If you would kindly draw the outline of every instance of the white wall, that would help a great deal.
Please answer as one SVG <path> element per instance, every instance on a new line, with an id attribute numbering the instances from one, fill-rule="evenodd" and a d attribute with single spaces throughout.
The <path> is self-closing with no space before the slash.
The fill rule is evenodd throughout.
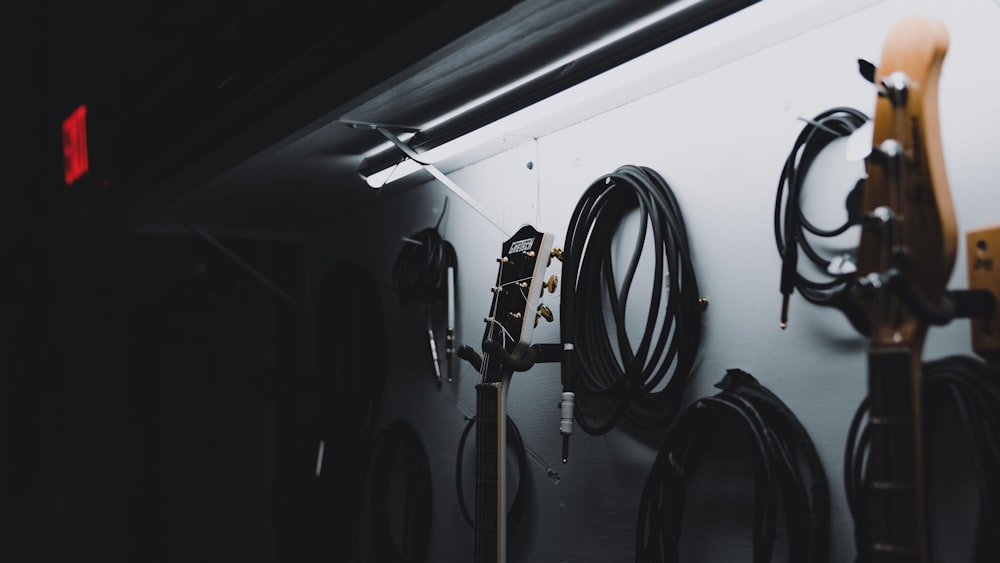
<path id="1" fill-rule="evenodd" d="M 659 171 L 675 190 L 687 222 L 700 292 L 709 298 L 700 357 L 687 398 L 710 395 L 727 368 L 742 368 L 755 376 L 790 405 L 810 433 L 825 463 L 832 498 L 832 562 L 852 561 L 851 523 L 844 499 L 841 467 L 848 423 L 866 389 L 865 344 L 837 310 L 816 308 L 794 295 L 788 330 L 779 329 L 779 260 L 771 227 L 779 171 L 805 118 L 835 106 L 850 106 L 872 114 L 875 92 L 857 73 L 857 58 L 878 62 L 885 33 L 903 14 L 926 13 L 943 18 L 952 37 L 940 88 L 940 117 L 946 164 L 959 224 L 959 251 L 950 288 L 966 288 L 964 232 L 1000 222 L 993 183 L 997 173 L 1000 72 L 1000 5 L 992 0 L 842 1 L 789 2 L 765 0 L 759 5 L 784 9 L 750 20 L 706 47 L 693 42 L 669 54 L 673 65 L 607 96 L 624 99 L 653 85 L 660 90 L 451 174 L 451 178 L 512 231 L 526 221 L 554 234 L 560 247 L 576 199 L 590 183 L 623 164 L 646 165 Z M 533 455 L 530 523 L 511 537 L 512 561 L 549 562 L 627 561 L 633 558 L 637 501 L 656 450 L 618 430 L 603 436 L 573 435 L 570 464 L 561 465 L 557 404 L 561 387 L 558 366 L 546 363 L 513 377 L 508 408 Z M 466 365 L 456 382 L 436 387 L 429 362 L 422 305 L 400 306 L 388 283 L 402 237 L 434 224 L 449 193 L 440 183 L 430 182 L 411 192 L 385 199 L 316 234 L 314 248 L 367 264 L 381 281 L 392 354 L 381 419 L 409 419 L 422 434 L 434 471 L 434 531 L 428 561 L 470 560 L 473 534 L 462 518 L 455 495 L 454 462 L 465 415 L 474 412 L 477 373 Z M 504 233 L 452 195 L 442 234 L 456 246 L 459 259 L 460 341 L 478 348 Z M 810 189 L 841 202 L 861 170 L 859 164 L 827 158 L 828 176 L 811 179 Z M 925 358 L 971 352 L 967 320 L 930 332 Z M 748 537 L 716 537 L 702 551 L 705 560 L 749 560 Z M 534 342 L 558 342 L 558 293 L 543 299 L 556 313 L 556 321 L 536 329 Z M 828 212 L 829 225 L 842 219 L 839 203 Z M 544 464 L 560 472 L 558 481 L 545 475 Z M 337 242 L 346 239 L 365 241 L 354 249 Z"/>

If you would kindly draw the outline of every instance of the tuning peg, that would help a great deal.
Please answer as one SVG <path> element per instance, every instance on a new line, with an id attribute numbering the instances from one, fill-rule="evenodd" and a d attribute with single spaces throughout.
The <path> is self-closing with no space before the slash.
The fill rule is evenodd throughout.
<path id="1" fill-rule="evenodd" d="M 904 150 L 900 142 L 894 139 L 886 139 L 876 147 L 872 147 L 870 158 L 873 163 L 883 167 L 887 170 L 893 171 L 898 169 Z"/>
<path id="2" fill-rule="evenodd" d="M 553 274 L 547 281 L 544 285 L 544 288 L 548 290 L 549 293 L 553 293 L 557 287 L 558 283 L 558 276 Z"/>
<path id="3" fill-rule="evenodd" d="M 863 59 L 858 59 L 859 73 L 868 81 L 876 86 L 879 96 L 887 98 L 897 107 L 905 105 L 907 98 L 910 80 L 906 74 L 899 71 L 894 72 L 883 78 L 880 82 L 876 82 L 876 66 L 872 63 Z"/>
<path id="4" fill-rule="evenodd" d="M 558 248 L 554 248 L 550 251 L 550 255 L 547 264 L 550 265 L 553 257 L 559 260 L 563 262 L 563 251 Z"/>
<path id="5" fill-rule="evenodd" d="M 878 88 L 879 95 L 888 99 L 894 107 L 901 107 L 905 106 L 908 98 L 910 79 L 906 74 L 900 71 L 896 71 L 883 78 Z"/>
<path id="6" fill-rule="evenodd" d="M 551 322 L 554 320 L 554 316 L 550 308 L 543 304 L 540 304 L 538 308 L 536 315 L 536 325 L 539 318 L 544 318 L 546 321 Z"/>

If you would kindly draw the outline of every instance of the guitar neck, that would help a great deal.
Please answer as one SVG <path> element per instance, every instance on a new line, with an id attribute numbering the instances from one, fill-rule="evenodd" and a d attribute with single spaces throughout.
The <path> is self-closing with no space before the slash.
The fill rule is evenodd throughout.
<path id="1" fill-rule="evenodd" d="M 542 279 L 552 247 L 552 237 L 525 223 L 511 238 L 503 242 L 496 283 L 492 290 L 494 295 L 483 336 L 484 355 L 480 369 L 482 380 L 477 386 L 477 411 L 476 506 L 474 522 L 475 563 L 506 563 L 507 540 L 506 467 L 506 435 L 507 419 L 505 405 L 508 384 L 514 370 L 523 371 L 531 367 L 530 344 L 534 324 L 541 315 L 539 301 L 543 285 Z"/>
<path id="2" fill-rule="evenodd" d="M 506 379 L 496 382 L 481 383 L 477 385 L 476 464 L 476 505 L 474 521 L 475 563 L 506 563 L 506 495 L 505 491 L 506 475 L 506 412 L 505 408 L 506 394 Z"/>
<path id="3" fill-rule="evenodd" d="M 920 354 L 904 348 L 883 350 L 869 353 L 869 396 L 870 404 L 869 427 L 871 441 L 868 460 L 868 480 L 871 563 L 927 563 L 927 552 L 924 471 L 922 447 Z"/>

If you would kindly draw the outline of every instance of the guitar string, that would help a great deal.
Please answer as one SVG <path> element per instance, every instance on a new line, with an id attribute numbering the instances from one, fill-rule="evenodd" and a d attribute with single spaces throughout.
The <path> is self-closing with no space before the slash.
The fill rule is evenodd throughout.
<path id="1" fill-rule="evenodd" d="M 482 560 L 484 555 L 483 551 L 485 547 L 479 538 L 482 530 L 481 524 L 474 524 L 474 541 L 475 555 L 477 560 Z M 476 471 L 476 496 L 477 510 L 482 498 L 485 493 L 482 482 L 479 478 L 478 469 Z M 484 351 L 482 360 L 479 371 L 480 380 L 484 379 L 490 357 L 489 353 Z M 481 448 L 476 447 L 476 452 L 477 468 L 483 465 L 485 461 Z M 483 397 L 477 389 L 477 404 L 476 413 L 484 412 Z M 491 301 L 490 318 L 495 317 L 498 304 L 496 299 Z M 497 282 L 502 279 L 503 265 L 502 262 L 497 275 Z M 495 327 L 491 324 L 488 329 L 486 335 L 492 337 L 491 333 Z M 481 430 L 477 425 L 477 444 L 481 436 Z M 474 522 L 481 523 L 483 520 L 477 517 Z"/>
<path id="2" fill-rule="evenodd" d="M 891 248 L 885 258 L 886 262 L 884 266 L 887 269 L 893 266 L 890 262 L 893 254 L 903 250 L 902 229 L 901 223 L 907 220 L 905 210 L 903 209 L 904 199 L 901 192 L 902 188 L 903 163 L 906 151 L 904 150 L 897 155 L 898 161 L 893 163 L 888 169 L 887 176 L 890 200 L 890 204 L 893 210 L 893 219 L 890 224 L 891 234 L 889 244 Z M 896 128 L 895 139 L 901 144 L 905 134 L 905 112 L 903 107 L 892 104 L 894 117 L 893 121 Z M 899 328 L 901 321 L 901 311 L 898 300 L 892 300 L 889 304 L 889 318 L 895 329 Z"/>
<path id="3" fill-rule="evenodd" d="M 502 333 L 506 333 L 506 329 L 496 319 L 500 299 L 492 299 L 486 337 L 492 339 L 496 336 L 495 331 L 499 327 Z M 477 560 L 483 559 L 487 545 L 479 539 L 482 533 L 482 519 L 477 516 L 475 523 L 475 553 Z M 485 483 L 479 479 L 478 468 L 476 473 L 476 488 L 477 512 L 483 497 L 486 493 L 484 488 Z M 483 381 L 490 362 L 490 354 L 484 350 L 479 372 Z M 485 466 L 486 460 L 482 448 L 477 447 L 477 467 Z M 501 262 L 498 270 L 496 287 L 503 286 L 500 282 L 503 278 L 505 263 Z M 477 392 L 477 413 L 484 412 L 483 397 Z M 482 427 L 477 425 L 477 445 L 484 438 Z M 500 457 L 502 453 L 499 448 L 496 456 Z"/>
<path id="4" fill-rule="evenodd" d="M 517 286 L 520 290 L 520 292 L 526 303 L 529 302 L 528 293 L 527 295 L 526 288 L 527 286 L 524 282 L 532 280 L 530 276 L 519 279 L 511 281 L 508 285 L 513 284 Z"/>
<path id="5" fill-rule="evenodd" d="M 499 328 L 503 337 L 503 342 L 505 345 L 508 338 L 513 342 L 513 338 L 503 325 L 496 319 L 491 317 L 490 324 L 495 328 Z M 484 361 L 488 354 L 484 352 Z"/>
<path id="6" fill-rule="evenodd" d="M 899 212 L 894 191 L 895 168 L 899 163 L 894 161 L 897 155 L 883 153 L 882 172 L 886 193 L 887 205 L 891 213 L 886 221 L 878 225 L 878 254 L 877 273 L 881 283 L 875 287 L 871 313 L 872 321 L 872 338 L 877 340 L 881 335 L 876 332 L 878 327 L 886 327 L 895 330 L 891 301 L 886 294 L 888 290 L 885 286 L 890 266 L 889 253 L 894 243 L 895 227 Z M 873 412 L 881 416 L 886 412 L 893 412 L 892 405 L 885 403 L 886 395 L 881 386 L 884 380 L 884 375 L 881 371 L 881 364 L 875 364 L 869 349 L 868 362 L 868 390 L 871 397 L 882 399 L 879 403 L 873 402 Z M 892 457 L 890 452 L 886 452 L 884 444 L 894 442 L 881 435 L 882 443 L 879 448 L 872 447 L 870 454 L 872 466 L 879 468 L 877 472 L 879 480 L 885 478 L 883 473 L 888 461 Z M 873 550 L 877 540 L 896 536 L 892 521 L 888 523 L 873 519 L 870 525 L 884 527 L 870 530 L 869 544 L 866 550 Z M 892 104 L 889 92 L 881 104 Z M 879 428 L 883 433 L 889 431 L 889 427 L 883 426 Z M 871 505 L 868 510 L 875 510 Z"/>
<path id="7" fill-rule="evenodd" d="M 894 158 L 898 159 L 890 166 L 887 180 L 890 193 L 890 203 L 893 208 L 894 216 L 890 226 L 891 233 L 889 243 L 891 247 L 886 258 L 885 268 L 899 267 L 898 253 L 904 250 L 903 229 L 902 223 L 908 220 L 902 191 L 904 183 L 903 175 L 907 173 L 908 163 L 904 163 L 908 151 L 904 149 Z M 915 441 L 921 438 L 917 431 L 918 422 L 913 415 L 912 405 L 901 405 L 900 402 L 909 402 L 912 397 L 919 397 L 920 387 L 909 382 L 907 394 L 889 394 L 892 412 L 911 412 L 910 433 L 902 432 L 898 426 L 893 426 L 894 435 L 890 443 L 895 446 L 893 450 L 887 451 L 884 447 L 882 454 L 890 459 L 900 459 L 903 452 L 908 452 L 910 459 L 918 453 Z M 896 140 L 902 145 L 905 136 L 906 110 L 904 104 L 892 104 Z M 902 340 L 897 338 L 903 319 L 903 312 L 899 299 L 890 299 L 888 315 L 894 331 L 893 341 Z M 889 518 L 891 538 L 907 537 L 905 533 L 908 526 L 908 518 Z M 897 503 L 897 497 L 893 497 L 894 503 L 893 514 L 905 514 Z M 902 434 L 909 441 L 905 448 L 898 434 Z M 922 494 L 922 484 L 915 489 L 917 498 Z M 908 477 L 916 483 L 916 473 Z M 911 372 L 911 366 L 907 364 L 907 373 Z M 900 475 L 893 475 L 893 479 L 898 479 Z"/>
<path id="8" fill-rule="evenodd" d="M 897 254 L 905 250 L 902 237 L 903 227 L 902 222 L 908 220 L 904 208 L 905 198 L 902 192 L 906 150 L 900 150 L 885 156 L 884 173 L 889 206 L 892 214 L 887 224 L 882 225 L 880 243 L 880 274 L 900 275 L 890 270 L 899 263 Z M 900 332 L 903 320 L 903 309 L 899 300 L 887 298 L 889 288 L 883 283 L 876 291 L 873 314 L 874 326 L 888 326 L 892 332 L 891 340 L 898 344 L 903 339 Z M 921 390 L 919 384 L 911 387 L 905 397 L 898 397 L 881 390 L 885 374 L 880 374 L 873 382 L 869 373 L 871 391 L 878 397 L 889 401 L 881 404 L 873 404 L 871 408 L 896 413 L 904 406 L 910 411 L 910 405 L 900 405 L 900 401 L 907 401 L 914 396 L 918 398 Z M 886 467 L 890 460 L 898 457 L 902 452 L 898 451 L 899 435 L 889 439 L 884 434 L 887 429 L 883 426 L 881 436 L 883 443 L 870 454 L 879 467 Z M 890 92 L 885 103 L 891 103 L 895 138 L 900 149 L 905 138 L 906 109 L 892 100 Z M 905 537 L 906 523 L 896 519 L 891 519 L 887 522 L 873 522 L 872 525 L 884 525 L 877 538 L 890 538 Z M 915 417 L 911 419 L 912 431 L 911 436 L 903 436 L 913 440 L 909 445 L 911 455 L 917 455 L 917 442 L 921 437 L 918 431 L 918 422 Z M 918 488 L 917 495 L 922 494 L 922 485 L 914 474 L 914 484 Z M 892 513 L 900 513 L 901 507 L 893 505 Z M 895 480 L 900 477 L 894 474 L 890 479 Z M 892 450 L 886 449 L 886 441 Z M 884 278 L 884 282 L 889 282 L 890 278 Z"/>

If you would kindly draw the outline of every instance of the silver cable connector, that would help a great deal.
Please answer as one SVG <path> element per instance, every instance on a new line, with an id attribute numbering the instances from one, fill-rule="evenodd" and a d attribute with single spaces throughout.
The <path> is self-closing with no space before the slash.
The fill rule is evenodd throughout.
<path id="1" fill-rule="evenodd" d="M 571 392 L 563 392 L 561 396 L 560 408 L 561 412 L 560 425 L 560 432 L 562 436 L 562 463 L 568 463 L 569 439 L 573 431 L 573 420 L 575 393 Z"/>

